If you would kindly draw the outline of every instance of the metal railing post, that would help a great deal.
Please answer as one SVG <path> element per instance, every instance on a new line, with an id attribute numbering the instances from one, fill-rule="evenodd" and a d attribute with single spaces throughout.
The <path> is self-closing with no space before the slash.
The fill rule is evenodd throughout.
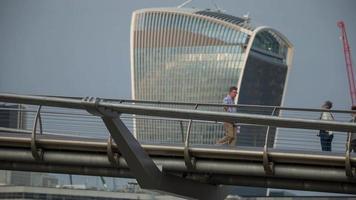
<path id="1" fill-rule="evenodd" d="M 43 160 L 43 151 L 42 149 L 37 147 L 36 143 L 36 139 L 37 125 L 39 123 L 40 134 L 42 135 L 43 131 L 42 129 L 42 125 L 41 114 L 40 114 L 42 106 L 40 105 L 38 108 L 36 115 L 34 120 L 32 133 L 31 138 L 31 152 L 33 157 L 37 160 Z"/>
<path id="2" fill-rule="evenodd" d="M 195 167 L 195 158 L 193 157 L 191 157 L 189 150 L 190 136 L 191 132 L 191 128 L 193 121 L 192 119 L 191 119 L 188 124 L 186 136 L 184 144 L 184 158 L 185 164 L 188 169 L 194 169 Z M 195 111 L 197 109 L 199 105 L 197 103 L 194 108 Z"/>
<path id="3" fill-rule="evenodd" d="M 182 143 L 186 142 L 185 141 L 184 136 L 184 129 L 182 120 L 180 120 L 179 123 L 180 123 L 181 135 Z"/>
<path id="4" fill-rule="evenodd" d="M 268 141 L 270 130 L 270 126 L 268 126 L 266 131 L 265 142 L 263 152 L 263 164 L 264 170 L 266 174 L 270 175 L 274 174 L 274 166 L 273 162 L 269 160 L 268 153 Z M 271 116 L 274 116 L 276 112 L 277 108 L 278 107 L 275 107 L 272 112 Z"/>
<path id="5" fill-rule="evenodd" d="M 22 104 L 18 104 L 17 120 L 17 127 L 18 129 L 22 129 L 23 127 L 24 122 L 23 121 L 23 117 Z"/>
<path id="6" fill-rule="evenodd" d="M 353 169 L 351 163 L 350 156 L 351 148 L 350 150 L 351 146 L 351 137 L 353 133 L 349 132 L 347 134 L 346 148 L 345 155 L 345 170 L 346 176 L 350 177 L 354 177 Z M 355 119 L 353 119 L 352 122 L 355 122 Z"/>
<path id="7" fill-rule="evenodd" d="M 119 155 L 118 153 L 114 153 L 113 150 L 113 140 L 111 135 L 110 134 L 107 142 L 107 151 L 108 159 L 111 164 L 115 166 L 119 166 Z"/>

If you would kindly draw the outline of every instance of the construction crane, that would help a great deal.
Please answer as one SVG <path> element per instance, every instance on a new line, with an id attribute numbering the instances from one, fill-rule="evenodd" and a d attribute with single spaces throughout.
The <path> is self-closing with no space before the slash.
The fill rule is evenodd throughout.
<path id="1" fill-rule="evenodd" d="M 350 94 L 352 102 L 352 108 L 356 108 L 356 92 L 354 76 L 353 67 L 352 63 L 350 46 L 349 45 L 346 30 L 345 23 L 342 21 L 338 21 L 337 24 L 341 31 L 341 39 L 343 43 L 343 46 L 345 59 L 347 71 L 349 86 Z"/>

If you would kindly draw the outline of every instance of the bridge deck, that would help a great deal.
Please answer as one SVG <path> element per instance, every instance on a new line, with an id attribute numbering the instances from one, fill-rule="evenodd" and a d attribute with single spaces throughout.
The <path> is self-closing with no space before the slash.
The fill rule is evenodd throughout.
<path id="1" fill-rule="evenodd" d="M 136 178 L 138 182 L 147 188 L 169 191 L 179 194 L 186 194 L 178 185 L 182 186 L 181 182 L 189 182 L 193 185 L 210 187 L 222 184 L 306 190 L 356 194 L 356 157 L 354 153 L 349 154 L 350 140 L 349 133 L 356 132 L 356 124 L 346 121 L 325 121 L 314 118 L 276 116 L 269 113 L 262 114 L 240 113 L 228 113 L 219 111 L 197 110 L 182 108 L 173 108 L 154 106 L 145 106 L 133 104 L 124 104 L 96 98 L 72 98 L 0 94 L 0 101 L 11 103 L 21 103 L 39 107 L 34 111 L 20 108 L 12 109 L 20 121 L 16 124 L 22 130 L 14 129 L 10 131 L 7 124 L 0 128 L 0 169 L 57 173 Z M 314 134 L 320 130 L 327 130 L 334 131 L 335 135 L 344 135 L 341 145 L 346 144 L 346 149 L 342 148 L 337 152 L 325 152 L 306 150 L 301 150 L 305 145 L 301 145 L 300 149 L 290 150 L 275 148 L 267 148 L 214 145 L 216 137 L 208 137 L 209 141 L 203 140 L 201 144 L 212 144 L 210 145 L 197 145 L 194 140 L 189 140 L 191 134 L 202 136 L 205 130 L 211 130 L 212 134 L 217 134 L 211 125 L 215 125 L 223 132 L 222 122 L 237 123 L 252 126 L 257 126 L 267 128 L 261 132 L 262 143 L 267 147 L 271 146 L 269 134 L 269 127 L 287 129 L 291 131 L 293 136 L 307 130 L 311 130 L 310 134 Z M 159 128 L 163 136 L 167 136 L 170 131 L 178 137 L 153 137 L 159 144 L 139 143 L 131 134 L 136 134 L 142 120 L 145 124 L 149 124 L 150 133 L 155 134 Z M 90 130 L 93 134 L 109 132 L 118 146 L 110 145 L 110 140 L 52 134 L 47 133 L 65 133 L 69 135 L 75 132 L 79 126 L 85 132 Z M 74 109 L 87 113 L 79 113 L 45 111 L 41 113 L 41 106 Z M 43 135 L 36 134 L 36 140 L 32 140 L 29 129 L 35 129 L 39 132 L 45 131 Z M 169 127 L 156 125 L 153 121 L 167 121 L 166 125 L 175 124 Z M 203 127 L 200 132 L 191 133 L 190 128 Z M 44 131 L 41 124 L 42 113 L 45 118 Z M 160 180 L 171 180 L 173 174 L 176 181 L 169 181 L 172 185 Z M 294 137 L 290 140 L 298 139 L 305 142 L 305 137 Z M 179 144 L 166 144 L 162 142 L 176 142 Z M 319 114 L 325 110 L 314 110 Z M 340 111 L 348 115 L 350 111 Z M 294 111 L 302 109 L 291 109 Z M 195 125 L 191 126 L 194 120 Z"/>
<path id="2" fill-rule="evenodd" d="M 339 167 L 345 166 L 345 154 L 338 152 L 330 152 L 310 151 L 296 150 L 274 149 L 271 148 L 267 150 L 271 161 L 279 163 L 293 163 L 298 164 L 321 165 Z M 107 139 L 91 138 L 75 136 L 42 134 L 44 135 L 37 135 L 36 142 L 39 147 L 49 150 L 67 150 L 91 152 L 107 152 Z M 196 158 L 203 158 L 229 160 L 263 161 L 263 147 L 257 147 L 227 146 L 225 145 L 190 145 L 190 154 Z M 180 157 L 184 156 L 184 144 L 148 144 L 146 143 L 141 145 L 150 156 L 167 156 Z M 30 147 L 31 139 L 31 134 L 18 133 L 0 132 L 0 147 Z M 356 166 L 356 155 L 352 152 L 350 159 L 352 166 Z M 113 148 L 114 151 L 119 153 L 114 143 Z"/>

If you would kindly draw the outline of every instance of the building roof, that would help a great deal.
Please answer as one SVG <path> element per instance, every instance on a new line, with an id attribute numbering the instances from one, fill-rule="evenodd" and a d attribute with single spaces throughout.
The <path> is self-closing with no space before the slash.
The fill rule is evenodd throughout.
<path id="1" fill-rule="evenodd" d="M 164 7 L 166 8 L 148 8 L 142 9 L 135 11 L 135 13 L 144 12 L 176 12 L 181 13 L 194 14 L 208 17 L 212 18 L 226 22 L 236 25 L 249 30 L 252 31 L 256 28 L 252 25 L 251 25 L 249 21 L 242 17 L 238 17 L 231 15 L 225 13 L 219 10 L 206 9 L 188 8 Z"/>
<path id="2" fill-rule="evenodd" d="M 251 22 L 249 18 L 238 17 L 225 13 L 220 10 L 212 9 L 207 9 L 189 8 L 185 7 L 181 8 L 175 7 L 163 7 L 159 8 L 146 8 L 134 11 L 134 13 L 153 12 L 166 12 L 183 13 L 191 15 L 196 15 L 211 18 L 215 20 L 218 20 L 243 29 L 251 33 L 254 32 L 268 31 L 280 42 L 286 43 L 289 48 L 293 46 L 289 40 L 282 34 L 278 31 L 272 28 L 265 26 L 258 26 Z"/>
<path id="3" fill-rule="evenodd" d="M 254 27 L 249 23 L 247 19 L 230 15 L 222 12 L 220 11 L 214 11 L 207 9 L 208 10 L 203 10 L 195 12 L 195 14 L 202 15 L 210 17 L 217 19 L 234 24 L 250 30 L 254 30 Z"/>

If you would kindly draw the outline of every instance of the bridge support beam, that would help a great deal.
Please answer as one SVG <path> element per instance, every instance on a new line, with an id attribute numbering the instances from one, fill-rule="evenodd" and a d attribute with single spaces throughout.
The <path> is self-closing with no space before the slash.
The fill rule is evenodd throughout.
<path id="1" fill-rule="evenodd" d="M 165 173 L 160 170 L 134 137 L 133 135 L 120 118 L 120 113 L 119 113 L 98 105 L 99 99 L 93 98 L 84 98 L 83 102 L 88 112 L 101 117 L 106 127 L 109 131 L 111 136 L 117 145 L 117 147 L 122 155 L 125 159 L 130 171 L 141 187 L 145 189 L 158 190 L 181 196 L 199 199 L 221 199 L 225 198 L 222 187 L 191 180 Z"/>
<path id="2" fill-rule="evenodd" d="M 347 194 L 356 194 L 356 185 L 353 183 L 333 182 L 308 180 L 289 179 L 269 177 L 240 176 L 228 175 L 211 175 L 208 180 L 210 183 L 231 185 L 248 186 L 268 188 L 280 188 L 296 190 L 310 191 L 329 192 L 333 192 Z M 195 180 L 201 180 L 205 178 L 204 175 L 195 174 L 187 177 Z"/>

